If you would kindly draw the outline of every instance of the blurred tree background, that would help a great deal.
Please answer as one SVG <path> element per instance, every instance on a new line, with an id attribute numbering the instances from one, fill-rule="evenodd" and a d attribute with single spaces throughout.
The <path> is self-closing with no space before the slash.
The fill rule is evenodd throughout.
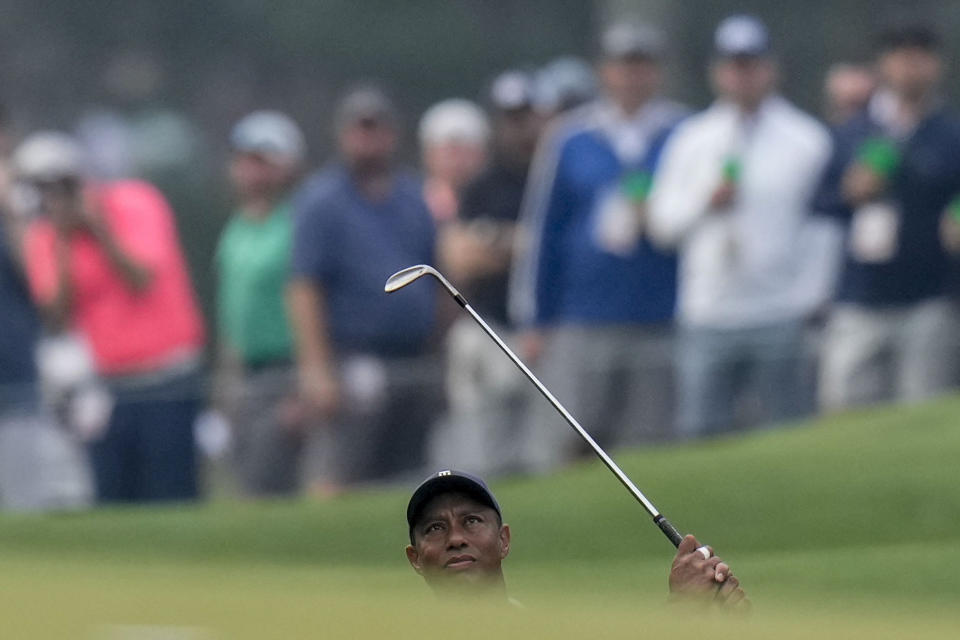
<path id="1" fill-rule="evenodd" d="M 829 62 L 869 59 L 871 35 L 884 23 L 901 17 L 931 19 L 948 39 L 948 55 L 957 60 L 960 2 L 925 0 L 805 0 L 774 2 L 763 0 L 347 0 L 205 0 L 197 3 L 184 0 L 0 0 L 0 95 L 14 139 L 40 127 L 76 130 L 102 147 L 97 169 L 106 175 L 140 174 L 160 184 L 174 204 L 199 294 L 208 313 L 213 292 L 210 262 L 216 237 L 230 209 L 223 173 L 227 135 L 233 122 L 253 108 L 278 108 L 299 120 L 309 139 L 311 165 L 321 163 L 331 155 L 330 114 L 338 93 L 361 79 L 379 79 L 396 98 L 406 119 L 405 160 L 417 162 L 412 130 L 420 113 L 434 101 L 455 96 L 479 99 L 495 73 L 509 67 L 535 67 L 566 53 L 590 58 L 603 23 L 622 18 L 648 20 L 661 26 L 669 33 L 668 92 L 698 107 L 710 101 L 705 79 L 713 27 L 723 16 L 735 11 L 754 12 L 769 23 L 784 70 L 784 92 L 809 110 L 819 110 L 822 79 Z M 955 82 L 947 90 L 956 98 Z"/>
<path id="2" fill-rule="evenodd" d="M 81 129 L 97 139 L 115 166 L 118 153 L 136 169 L 132 171 L 158 183 L 174 204 L 199 295 L 209 315 L 213 295 L 212 250 L 231 203 L 225 190 L 223 165 L 229 128 L 243 114 L 257 108 L 278 108 L 291 114 L 303 127 L 309 141 L 311 165 L 325 161 L 332 151 L 331 113 L 338 94 L 359 80 L 378 79 L 399 102 L 406 130 L 404 159 L 417 162 L 413 134 L 417 118 L 432 102 L 455 95 L 479 100 L 492 76 L 509 66 L 537 66 L 563 53 L 585 54 L 596 31 L 596 4 L 579 0 L 415 0 L 324 0 L 317 2 L 290 0 L 206 0 L 197 3 L 184 0 L 0 0 L 0 100 L 7 109 L 14 138 L 39 128 Z M 118 150 L 121 137 L 133 137 L 133 149 Z M 121 167 L 99 168 L 107 175 L 129 173 Z"/>
<path id="3" fill-rule="evenodd" d="M 709 63 L 713 31 L 720 20 L 733 13 L 751 13 L 761 18 L 769 27 L 775 52 L 780 60 L 784 94 L 812 113 L 819 113 L 822 105 L 822 88 L 825 71 L 835 62 L 870 62 L 875 35 L 886 26 L 898 22 L 928 22 L 938 29 L 943 38 L 948 61 L 960 61 L 960 2 L 954 0 L 608 0 L 599 4 L 597 23 L 602 24 L 618 19 L 646 19 L 662 27 L 669 34 L 670 52 L 668 77 L 669 93 L 696 107 L 706 106 L 710 99 L 706 70 Z M 956 82 L 948 82 L 945 88 L 954 103 L 960 96 Z M 951 78 L 956 67 L 955 63 L 948 65 L 947 76 Z"/>

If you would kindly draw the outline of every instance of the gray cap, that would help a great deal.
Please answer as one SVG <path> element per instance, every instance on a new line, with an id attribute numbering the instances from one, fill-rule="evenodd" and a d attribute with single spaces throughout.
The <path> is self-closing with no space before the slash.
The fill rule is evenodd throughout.
<path id="1" fill-rule="evenodd" d="M 742 14 L 727 17 L 717 27 L 714 39 L 715 54 L 720 58 L 739 57 L 755 57 L 764 56 L 770 53 L 770 39 L 768 30 L 764 23 L 754 16 Z"/>
<path id="2" fill-rule="evenodd" d="M 535 98 L 539 107 L 548 110 L 565 110 L 579 105 L 594 98 L 597 92 L 597 80 L 592 66 L 580 58 L 565 56 L 549 62 L 536 76 Z"/>
<path id="3" fill-rule="evenodd" d="M 609 59 L 638 58 L 660 59 L 663 55 L 666 47 L 665 38 L 661 31 L 648 24 L 617 23 L 611 26 L 602 34 L 601 45 L 603 57 Z"/>
<path id="4" fill-rule="evenodd" d="M 26 180 L 46 182 L 69 178 L 81 179 L 85 174 L 86 156 L 81 146 L 72 136 L 56 131 L 43 131 L 31 135 L 18 146 L 13 155 L 12 162 L 18 178 Z"/>
<path id="5" fill-rule="evenodd" d="M 364 120 L 372 120 L 395 125 L 397 121 L 397 113 L 393 103 L 383 90 L 373 85 L 363 85 L 348 91 L 341 100 L 337 108 L 335 120 L 337 128 L 340 129 Z"/>
<path id="6" fill-rule="evenodd" d="M 262 110 L 248 114 L 235 125 L 231 133 L 230 142 L 234 151 L 260 154 L 280 164 L 294 164 L 302 160 L 305 153 L 305 143 L 303 134 L 295 122 L 289 116 L 277 111 Z"/>

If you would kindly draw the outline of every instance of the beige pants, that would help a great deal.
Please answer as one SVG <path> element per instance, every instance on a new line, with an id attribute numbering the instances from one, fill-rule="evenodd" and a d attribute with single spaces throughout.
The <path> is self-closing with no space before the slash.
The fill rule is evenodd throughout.
<path id="1" fill-rule="evenodd" d="M 838 304 L 831 314 L 826 330 L 821 361 L 819 395 L 822 409 L 829 410 L 890 400 L 906 402 L 918 401 L 945 392 L 956 384 L 957 374 L 959 332 L 956 307 L 947 299 L 935 299 L 900 308 L 878 309 L 849 304 Z"/>

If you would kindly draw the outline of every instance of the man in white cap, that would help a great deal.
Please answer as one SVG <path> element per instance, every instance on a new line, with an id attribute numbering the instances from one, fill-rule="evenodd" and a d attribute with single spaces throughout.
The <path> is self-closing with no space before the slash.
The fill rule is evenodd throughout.
<path id="1" fill-rule="evenodd" d="M 306 147 L 299 127 L 285 114 L 275 111 L 256 111 L 239 120 L 230 137 L 232 154 L 228 168 L 238 207 L 221 235 L 216 256 L 219 285 L 218 304 L 221 370 L 229 370 L 231 362 L 241 375 L 234 385 L 225 385 L 226 406 L 234 432 L 234 460 L 243 492 L 252 495 L 280 495 L 293 493 L 299 488 L 298 470 L 303 437 L 301 416 L 295 396 L 295 379 L 293 375 L 293 340 L 284 295 L 289 276 L 292 247 L 292 215 L 291 192 L 299 175 Z"/>
<path id="2" fill-rule="evenodd" d="M 419 125 L 419 138 L 424 171 L 424 199 L 438 224 L 453 222 L 458 215 L 463 188 L 482 172 L 487 163 L 490 127 L 486 114 L 474 103 L 464 99 L 448 99 L 433 105 L 422 116 Z"/>
<path id="3" fill-rule="evenodd" d="M 41 391 L 41 377 L 37 361 L 37 352 L 42 333 L 41 321 L 24 280 L 21 239 L 25 226 L 29 223 L 28 212 L 8 204 L 8 162 L 6 144 L 5 115 L 0 107 L 0 214 L 0 349 L 0 509 L 57 509 L 88 504 L 91 492 L 84 455 L 71 437 L 45 411 Z"/>
<path id="4" fill-rule="evenodd" d="M 536 100 L 535 78 L 518 69 L 499 74 L 491 84 L 488 101 L 494 126 L 494 147 L 491 162 L 487 169 L 464 189 L 458 219 L 445 227 L 440 241 L 441 264 L 472 302 L 475 309 L 509 341 L 513 341 L 513 329 L 507 315 L 507 289 L 515 239 L 515 230 L 530 165 L 545 119 Z M 509 361 L 489 349 L 489 345 L 470 318 L 464 317 L 454 322 L 447 334 L 447 375 L 448 413 L 442 429 L 438 429 L 434 452 L 439 460 L 486 474 L 501 473 L 517 466 L 516 428 L 526 410 L 527 386 Z"/>
<path id="5" fill-rule="evenodd" d="M 720 433 L 745 423 L 734 411 L 746 396 L 760 406 L 752 421 L 766 423 L 792 418 L 812 408 L 812 397 L 802 406 L 800 366 L 804 352 L 804 323 L 829 296 L 837 239 L 833 224 L 813 217 L 808 204 L 831 152 L 831 142 L 826 128 L 775 93 L 777 73 L 766 27 L 755 17 L 740 15 L 724 19 L 716 30 L 711 76 L 718 99 L 711 107 L 683 122 L 667 141 L 650 198 L 650 228 L 654 239 L 680 253 L 678 430 L 684 438 Z"/>

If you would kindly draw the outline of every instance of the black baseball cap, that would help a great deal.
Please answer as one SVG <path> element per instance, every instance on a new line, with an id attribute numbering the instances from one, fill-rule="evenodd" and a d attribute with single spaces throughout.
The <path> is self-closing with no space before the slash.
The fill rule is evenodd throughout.
<path id="1" fill-rule="evenodd" d="M 502 518 L 500 506 L 487 485 L 481 478 L 465 472 L 447 469 L 439 471 L 431 475 L 422 482 L 413 493 L 407 507 L 407 518 L 411 540 L 413 539 L 413 530 L 422 515 L 422 511 L 433 498 L 448 493 L 462 493 L 482 504 L 491 508 Z"/>

